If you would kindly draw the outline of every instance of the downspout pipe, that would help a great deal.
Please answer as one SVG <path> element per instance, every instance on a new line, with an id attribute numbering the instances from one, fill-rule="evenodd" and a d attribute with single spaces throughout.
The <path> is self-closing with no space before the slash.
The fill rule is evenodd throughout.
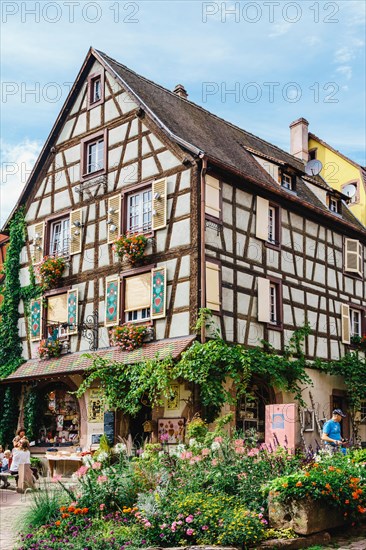
<path id="1" fill-rule="evenodd" d="M 202 163 L 200 177 L 200 284 L 201 288 L 200 307 L 205 309 L 206 305 L 206 271 L 205 248 L 205 202 L 206 178 L 205 178 L 207 170 L 207 158 L 205 154 L 201 152 L 200 156 Z M 203 344 L 206 340 L 206 327 L 204 322 L 201 327 L 201 341 Z"/>

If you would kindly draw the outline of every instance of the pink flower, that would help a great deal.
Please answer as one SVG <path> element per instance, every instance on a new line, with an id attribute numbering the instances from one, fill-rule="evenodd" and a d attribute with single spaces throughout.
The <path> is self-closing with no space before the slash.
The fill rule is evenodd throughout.
<path id="1" fill-rule="evenodd" d="M 194 531 L 193 529 L 189 528 L 188 530 L 187 528 L 186 534 L 189 536 L 193 535 Z"/>
<path id="2" fill-rule="evenodd" d="M 247 454 L 247 456 L 255 456 L 259 453 L 259 449 L 257 448 L 252 448 L 252 450 L 251 448 Z"/>
<path id="3" fill-rule="evenodd" d="M 105 504 L 103 503 L 104 504 L 100 504 L 99 508 L 100 510 L 104 510 L 105 508 Z"/>
<path id="4" fill-rule="evenodd" d="M 210 528 L 206 525 L 205 525 L 200 528 L 204 531 L 205 531 L 209 529 Z"/>
<path id="5" fill-rule="evenodd" d="M 188 459 L 192 458 L 193 455 L 191 451 L 187 452 L 186 453 L 186 459 Z"/>
<path id="6" fill-rule="evenodd" d="M 220 436 L 217 437 L 216 438 L 215 436 L 214 441 L 218 443 L 222 443 L 223 442 L 223 438 Z"/>
<path id="7" fill-rule="evenodd" d="M 188 523 L 192 523 L 194 519 L 193 515 L 188 515 L 190 516 L 187 516 L 185 520 L 187 524 Z"/>
<path id="8" fill-rule="evenodd" d="M 76 473 L 78 477 L 83 477 L 85 475 L 89 468 L 88 466 L 84 466 L 84 465 L 82 466 L 78 469 Z"/>
<path id="9" fill-rule="evenodd" d="M 107 476 L 103 475 L 100 475 L 99 477 L 98 475 L 97 482 L 100 484 L 107 481 L 108 477 L 107 479 Z"/>
<path id="10" fill-rule="evenodd" d="M 245 451 L 244 447 L 236 447 L 235 450 L 236 453 L 239 454 L 244 454 L 245 452 Z"/>
<path id="11" fill-rule="evenodd" d="M 238 447 L 242 447 L 244 443 L 244 440 L 242 439 L 236 439 L 234 442 L 235 446 Z"/>
<path id="12" fill-rule="evenodd" d="M 51 481 L 53 482 L 57 482 L 61 480 L 62 479 L 62 475 L 58 475 L 54 474 L 54 476 L 53 476 Z"/>
<path id="13" fill-rule="evenodd" d="M 102 465 L 101 462 L 94 462 L 92 466 L 92 469 L 97 470 L 99 470 L 100 469 Z"/>
<path id="14" fill-rule="evenodd" d="M 216 458 L 212 460 L 211 463 L 214 467 L 215 466 L 218 464 L 218 460 Z"/>
<path id="15" fill-rule="evenodd" d="M 144 527 L 146 528 L 150 528 L 151 527 L 151 523 L 149 521 L 145 521 L 144 523 Z"/>
<path id="16" fill-rule="evenodd" d="M 208 456 L 210 453 L 210 449 L 208 448 L 203 448 L 201 452 L 202 456 Z"/>

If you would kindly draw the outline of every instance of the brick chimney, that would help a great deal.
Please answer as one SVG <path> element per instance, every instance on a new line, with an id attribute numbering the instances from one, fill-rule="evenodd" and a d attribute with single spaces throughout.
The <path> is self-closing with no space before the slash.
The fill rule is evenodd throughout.
<path id="1" fill-rule="evenodd" d="M 291 154 L 298 158 L 302 159 L 303 161 L 308 162 L 308 130 L 309 122 L 304 118 L 300 118 L 290 124 L 290 150 Z"/>
<path id="2" fill-rule="evenodd" d="M 186 99 L 188 96 L 188 94 L 186 90 L 182 84 L 177 84 L 174 89 L 173 92 L 182 97 Z"/>

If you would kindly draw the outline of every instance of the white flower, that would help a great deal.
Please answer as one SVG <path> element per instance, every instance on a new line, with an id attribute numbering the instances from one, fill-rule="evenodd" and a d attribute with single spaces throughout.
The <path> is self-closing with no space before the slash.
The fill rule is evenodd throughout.
<path id="1" fill-rule="evenodd" d="M 221 446 L 219 442 L 214 441 L 211 445 L 212 452 L 213 451 L 219 450 Z"/>
<path id="2" fill-rule="evenodd" d="M 103 451 L 99 453 L 98 454 L 98 461 L 104 462 L 103 461 L 109 458 L 107 457 L 109 456 L 107 452 Z"/>
<path id="3" fill-rule="evenodd" d="M 143 459 L 147 458 L 149 457 L 148 453 L 144 452 L 139 456 Z"/>
<path id="4" fill-rule="evenodd" d="M 118 443 L 114 446 L 113 451 L 114 453 L 119 454 L 126 453 L 127 451 L 127 446 L 123 443 Z"/>
<path id="5" fill-rule="evenodd" d="M 82 459 L 83 463 L 87 466 L 91 466 L 94 461 L 91 455 L 85 455 Z"/>
<path id="6" fill-rule="evenodd" d="M 178 444 L 176 448 L 176 454 L 180 454 L 186 450 L 186 446 L 185 445 L 181 443 L 182 444 Z"/>
<path id="7" fill-rule="evenodd" d="M 191 438 L 189 441 L 189 446 L 192 447 L 192 446 L 196 445 L 197 442 L 195 438 Z"/>

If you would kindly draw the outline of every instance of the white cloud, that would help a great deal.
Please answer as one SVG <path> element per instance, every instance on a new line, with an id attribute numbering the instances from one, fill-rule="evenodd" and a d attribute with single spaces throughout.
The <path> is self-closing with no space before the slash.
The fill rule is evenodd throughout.
<path id="1" fill-rule="evenodd" d="M 317 45 L 321 43 L 321 41 L 319 37 L 312 35 L 310 35 L 305 37 L 304 41 L 308 46 L 312 47 Z"/>
<path id="2" fill-rule="evenodd" d="M 1 177 L 0 201 L 1 215 L 1 226 L 5 223 L 8 217 L 16 203 L 25 184 L 36 161 L 42 145 L 37 141 L 31 141 L 26 139 L 21 142 L 16 144 L 10 144 L 1 140 L 0 145 L 2 162 L 0 167 Z"/>
<path id="3" fill-rule="evenodd" d="M 351 79 L 352 75 L 352 67 L 348 65 L 342 65 L 336 69 L 336 72 L 339 73 L 344 76 L 349 80 Z"/>
<path id="4" fill-rule="evenodd" d="M 273 29 L 273 30 L 269 35 L 270 38 L 274 38 L 285 34 L 289 31 L 291 27 L 291 23 L 285 22 L 281 22 L 283 23 L 274 24 Z"/>
<path id="5" fill-rule="evenodd" d="M 346 63 L 352 60 L 354 56 L 353 52 L 350 48 L 346 46 L 337 50 L 334 57 L 335 63 L 340 64 Z"/>

